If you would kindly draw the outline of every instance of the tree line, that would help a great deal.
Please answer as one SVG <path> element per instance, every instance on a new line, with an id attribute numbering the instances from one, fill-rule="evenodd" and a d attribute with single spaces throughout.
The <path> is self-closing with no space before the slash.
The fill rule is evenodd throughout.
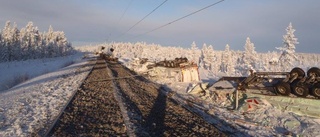
<path id="1" fill-rule="evenodd" d="M 186 49 L 179 47 L 166 47 L 156 44 L 148 44 L 144 42 L 128 43 L 119 42 L 107 43 L 99 46 L 103 46 L 107 48 L 114 48 L 115 56 L 119 58 L 147 58 L 151 61 L 171 60 L 177 57 L 186 57 L 188 60 L 198 64 L 200 68 L 203 68 L 211 72 L 216 75 L 216 74 L 235 76 L 244 76 L 249 74 L 249 70 L 260 71 L 286 72 L 295 67 L 300 67 L 306 70 L 320 63 L 320 54 L 295 53 L 295 47 L 298 43 L 297 39 L 294 34 L 295 31 L 290 23 L 286 29 L 286 33 L 283 37 L 283 46 L 276 48 L 280 51 L 275 51 L 264 53 L 256 53 L 254 44 L 248 36 L 244 44 L 244 51 L 234 51 L 230 49 L 230 45 L 226 45 L 224 51 L 215 51 L 212 45 L 203 44 L 201 49 L 195 42 L 192 43 L 190 48 Z"/>
<path id="2" fill-rule="evenodd" d="M 7 21 L 4 27 L 0 32 L 0 62 L 4 62 L 24 60 L 31 59 L 45 58 L 49 58 L 70 55 L 75 51 L 72 47 L 70 42 L 68 42 L 66 37 L 63 31 L 54 31 L 51 25 L 47 32 L 39 32 L 38 28 L 32 24 L 34 23 L 29 21 L 25 28 L 18 29 L 15 22 L 12 26 L 10 21 Z"/>

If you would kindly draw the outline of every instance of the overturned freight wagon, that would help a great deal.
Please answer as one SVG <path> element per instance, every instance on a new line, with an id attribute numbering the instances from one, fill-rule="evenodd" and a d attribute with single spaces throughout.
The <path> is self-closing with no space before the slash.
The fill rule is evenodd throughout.
<path id="1" fill-rule="evenodd" d="M 136 60 L 135 67 L 138 69 L 134 70 L 139 73 L 143 73 L 147 74 L 148 77 L 154 80 L 170 82 L 191 82 L 198 81 L 200 80 L 198 68 L 197 64 L 193 63 L 194 62 L 189 62 L 187 58 L 176 58 L 173 60 L 166 60 L 155 63 L 156 62 L 150 62 L 146 59 L 142 59 Z"/>
<path id="2" fill-rule="evenodd" d="M 229 81 L 235 84 L 238 89 L 242 90 L 251 89 L 255 89 L 273 91 L 276 95 L 288 96 L 292 93 L 299 97 L 307 97 L 309 94 L 319 99 L 320 97 L 320 69 L 316 67 L 312 67 L 307 71 L 307 75 L 301 68 L 296 67 L 289 72 L 253 72 L 247 77 L 223 77 L 218 81 Z"/>

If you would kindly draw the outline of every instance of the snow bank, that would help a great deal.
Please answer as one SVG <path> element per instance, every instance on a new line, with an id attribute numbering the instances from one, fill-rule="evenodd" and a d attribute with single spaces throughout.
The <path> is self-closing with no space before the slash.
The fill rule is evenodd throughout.
<path id="1" fill-rule="evenodd" d="M 16 86 L 9 90 L 3 91 L 0 95 L 0 136 L 43 136 L 46 128 L 50 126 L 68 100 L 78 88 L 94 64 L 88 64 L 86 60 L 81 60 L 80 55 L 69 58 L 72 60 L 78 60 L 74 64 L 51 73 L 48 73 L 34 78 Z M 35 71 L 44 71 L 40 68 L 44 69 L 50 66 L 54 66 L 63 64 L 65 58 L 59 58 L 51 62 L 41 63 L 38 65 L 39 61 L 29 61 L 35 63 L 35 64 L 30 63 L 31 66 L 25 65 L 28 71 L 26 72 L 31 72 L 35 65 L 39 66 Z"/>
<path id="2" fill-rule="evenodd" d="M 15 85 L 42 74 L 49 73 L 72 64 L 73 63 L 79 60 L 83 55 L 83 53 L 76 53 L 78 54 L 63 57 L 39 59 L 22 61 L 16 61 L 12 62 L 0 63 L 0 92 L 4 90 L 8 89 L 14 86 Z"/>

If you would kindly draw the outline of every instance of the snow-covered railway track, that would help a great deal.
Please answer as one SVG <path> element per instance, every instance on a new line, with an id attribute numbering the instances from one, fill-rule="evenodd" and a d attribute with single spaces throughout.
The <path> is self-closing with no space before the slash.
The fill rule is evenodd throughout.
<path id="1" fill-rule="evenodd" d="M 137 75 L 119 63 L 110 61 L 111 62 L 107 62 L 108 66 L 111 70 L 115 79 L 113 79 L 115 85 L 118 90 L 117 91 L 120 96 L 128 115 L 129 121 L 133 126 L 128 126 L 136 136 L 226 136 L 225 134 L 218 130 L 215 126 L 208 123 L 202 118 L 194 113 L 190 112 L 168 96 L 167 96 L 163 87 L 154 83 L 149 81 L 143 77 L 138 76 L 136 77 L 129 77 L 135 75 Z M 117 77 L 127 77 L 124 79 L 117 79 Z"/>
<path id="2" fill-rule="evenodd" d="M 112 85 L 112 81 L 92 82 L 90 83 L 85 81 L 92 81 L 96 80 L 110 77 L 107 72 L 106 65 L 104 60 L 98 60 L 96 64 L 93 68 L 80 88 L 68 104 L 50 132 L 47 133 L 47 136 L 126 136 L 126 129 L 123 118 L 121 114 L 121 111 L 116 100 L 114 96 L 114 90 Z"/>
<path id="3" fill-rule="evenodd" d="M 56 122 L 45 136 L 226 136 L 226 134 L 219 130 L 213 125 L 209 123 L 195 113 L 193 113 L 183 107 L 173 99 L 166 95 L 165 90 L 162 86 L 149 81 L 143 77 L 137 75 L 119 63 L 117 62 L 107 62 L 107 66 L 104 60 L 98 60 L 96 64 L 88 76 Z"/>

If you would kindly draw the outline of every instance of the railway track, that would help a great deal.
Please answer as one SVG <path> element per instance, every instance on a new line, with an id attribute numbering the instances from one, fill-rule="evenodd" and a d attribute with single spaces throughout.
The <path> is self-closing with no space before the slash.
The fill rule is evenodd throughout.
<path id="1" fill-rule="evenodd" d="M 77 92 L 71 102 L 67 106 L 63 113 L 57 121 L 50 132 L 48 132 L 47 136 L 100 136 L 126 136 L 126 129 L 119 105 L 114 97 L 113 92 L 112 81 L 95 82 L 91 83 L 85 83 L 88 81 L 105 78 L 109 77 L 104 60 L 98 60 L 92 71 L 90 73 L 84 83 Z"/>
<path id="2" fill-rule="evenodd" d="M 83 84 L 66 107 L 64 111 L 47 135 L 48 136 L 228 136 L 216 128 L 215 125 L 210 124 L 194 113 L 186 109 L 167 95 L 163 86 L 154 83 L 141 76 L 137 75 L 119 63 L 114 61 L 107 61 L 107 66 L 104 60 L 98 59 L 97 63 L 92 70 Z"/>

